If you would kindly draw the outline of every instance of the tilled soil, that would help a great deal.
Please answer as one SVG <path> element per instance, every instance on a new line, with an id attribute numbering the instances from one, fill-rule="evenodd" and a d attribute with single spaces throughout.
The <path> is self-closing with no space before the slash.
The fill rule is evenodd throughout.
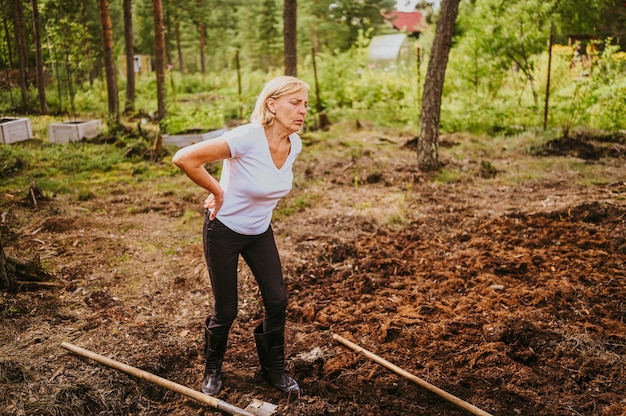
<path id="1" fill-rule="evenodd" d="M 626 169 L 623 146 L 592 161 L 615 174 L 615 181 L 598 185 L 580 185 L 575 172 L 548 174 L 542 179 L 505 184 L 482 175 L 485 163 L 467 162 L 470 180 L 441 183 L 418 171 L 413 151 L 396 138 L 376 141 L 357 157 L 302 158 L 296 176 L 301 178 L 285 205 L 308 199 L 295 213 L 275 219 L 274 226 L 290 295 L 286 334 L 287 368 L 304 390 L 299 397 L 283 394 L 268 386 L 260 376 L 252 331 L 263 315 L 258 290 L 248 268 L 241 262 L 239 315 L 232 329 L 224 367 L 224 388 L 217 398 L 243 408 L 255 398 L 278 405 L 276 415 L 464 415 L 470 412 L 334 340 L 333 334 L 340 335 L 428 383 L 483 411 L 496 415 L 626 415 Z M 183 396 L 67 352 L 59 344 L 68 342 L 195 389 L 199 387 L 203 369 L 202 323 L 211 310 L 210 286 L 202 257 L 200 206 L 203 196 L 182 178 L 187 195 L 168 192 L 146 194 L 144 189 L 120 189 L 105 198 L 78 202 L 59 196 L 35 208 L 5 200 L 3 207 L 3 243 L 7 254 L 27 258 L 39 257 L 61 286 L 2 295 L 0 314 L 0 415 L 180 415 L 221 413 Z M 561 152 L 540 157 L 581 157 Z M 497 160 L 496 167 L 516 162 Z"/>

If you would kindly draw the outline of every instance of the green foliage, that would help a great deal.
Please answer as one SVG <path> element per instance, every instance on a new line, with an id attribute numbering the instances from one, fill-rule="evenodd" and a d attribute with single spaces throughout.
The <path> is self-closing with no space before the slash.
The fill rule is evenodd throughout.
<path id="1" fill-rule="evenodd" d="M 211 107 L 207 106 L 204 108 L 196 108 L 190 111 L 176 111 L 181 109 L 176 107 L 171 109 L 171 113 L 161 125 L 164 132 L 171 134 L 180 134 L 190 130 L 194 130 L 207 131 L 222 128 L 225 124 L 225 116 L 219 107 Z"/>
<path id="2" fill-rule="evenodd" d="M 16 148 L 12 146 L 0 146 L 0 178 L 5 178 L 17 173 L 23 168 L 24 162 L 17 153 L 14 149 Z"/>
<path id="3" fill-rule="evenodd" d="M 462 34 L 451 52 L 442 104 L 441 127 L 444 131 L 467 131 L 509 135 L 536 126 L 542 126 L 545 107 L 545 90 L 548 80 L 548 41 L 550 28 L 557 31 L 567 14 L 554 14 L 555 10 L 563 12 L 575 3 L 582 8 L 581 2 L 521 1 L 502 2 L 498 0 L 487 0 L 480 2 L 464 4 L 459 20 Z M 622 117 L 614 117 L 623 109 L 622 91 L 617 87 L 625 81 L 622 53 L 610 38 L 599 49 L 603 51 L 599 56 L 591 55 L 594 60 L 593 66 L 582 67 L 575 59 L 573 47 L 555 44 L 552 51 L 548 125 L 559 128 L 566 136 L 572 128 L 585 125 L 613 129 L 619 128 Z M 579 17 L 581 27 L 593 20 L 593 16 Z M 596 8 L 606 7 L 607 2 L 599 0 L 593 2 Z M 602 85 L 614 85 L 609 91 Z"/>
<path id="4" fill-rule="evenodd" d="M 81 88 L 76 90 L 74 98 L 74 105 L 80 114 L 104 114 L 108 112 L 107 101 L 107 88 L 103 80 L 97 79 L 91 85 L 87 84 L 82 85 Z"/>
<path id="5" fill-rule="evenodd" d="M 599 45 L 601 48 L 601 52 L 595 61 L 593 70 L 594 74 L 593 78 L 597 83 L 610 86 L 612 84 L 618 79 L 623 76 L 626 69 L 626 52 L 620 51 L 620 47 L 612 42 L 614 39 L 609 37 L 605 40 L 603 45 Z"/>
<path id="6" fill-rule="evenodd" d="M 611 26 L 611 20 L 615 18 L 617 14 L 614 9 L 621 7 L 621 2 L 617 2 L 613 0 L 563 0 L 555 2 L 555 14 L 558 18 L 558 24 L 559 28 L 562 33 L 596 33 L 600 30 L 601 33 L 605 31 L 604 25 Z"/>
<path id="7" fill-rule="evenodd" d="M 358 1 L 350 0 L 336 0 L 328 3 L 328 17 L 337 24 L 345 27 L 345 42 L 342 49 L 344 50 L 351 47 L 356 43 L 360 33 L 367 32 L 375 28 L 383 22 L 381 11 L 394 10 L 395 2 L 391 0 L 362 0 Z"/>
<path id="8" fill-rule="evenodd" d="M 555 97 L 556 99 L 552 108 L 553 112 L 551 120 L 562 129 L 564 137 L 567 137 L 570 131 L 577 126 L 587 124 L 589 115 L 587 109 L 594 104 L 595 100 L 592 94 L 592 90 L 591 83 L 584 79 L 573 81 L 569 87 L 561 89 Z"/>
<path id="9" fill-rule="evenodd" d="M 247 120 L 255 104 L 256 96 L 264 84 L 273 77 L 279 75 L 279 72 L 271 73 L 257 71 L 247 74 L 243 81 L 241 96 L 239 95 L 237 83 L 237 75 L 235 71 L 224 71 L 219 73 L 204 76 L 200 74 L 184 75 L 177 73 L 170 73 L 172 89 L 169 115 L 161 124 L 163 132 L 173 134 L 192 129 L 216 129 L 224 127 L 230 120 Z M 155 86 L 152 81 L 148 81 L 151 86 Z M 150 96 L 143 97 L 148 101 Z"/>
<path id="10" fill-rule="evenodd" d="M 475 9 L 464 19 L 465 29 L 464 35 L 460 41 L 460 48 L 468 50 L 470 56 L 474 57 L 472 64 L 473 71 L 469 71 L 470 79 L 477 83 L 479 74 L 493 69 L 507 71 L 512 69 L 521 73 L 526 81 L 523 85 L 529 87 L 537 106 L 537 86 L 535 82 L 535 58 L 545 47 L 550 27 L 549 23 L 552 6 L 550 1 L 538 0 L 516 0 L 505 2 L 498 0 L 485 0 L 476 4 Z"/>
<path id="11" fill-rule="evenodd" d="M 379 68 L 368 63 L 367 48 L 355 48 L 345 54 L 337 55 L 321 54 L 317 56 L 320 77 L 319 78 L 323 107 L 331 120 L 348 119 L 373 122 L 382 125 L 412 124 L 416 119 L 417 103 L 416 78 L 410 67 Z"/>
<path id="12" fill-rule="evenodd" d="M 603 130 L 614 131 L 622 130 L 626 128 L 626 120 L 624 116 L 626 113 L 626 80 L 622 80 L 621 84 L 600 89 L 597 91 L 596 102 L 588 108 L 589 116 L 589 126 L 598 128 Z"/>
<path id="13" fill-rule="evenodd" d="M 93 44 L 100 40 L 100 21 L 96 3 L 82 5 L 81 2 L 69 1 L 50 0 L 41 2 L 40 7 L 44 33 L 42 43 L 45 60 L 44 64 L 51 82 L 56 88 L 47 94 L 52 100 L 50 108 L 54 112 L 66 112 L 75 113 L 78 108 L 82 108 L 83 103 L 77 104 L 75 98 L 81 84 L 88 81 L 90 73 L 99 58 Z M 95 20 L 87 20 L 90 16 Z"/>
<path id="14" fill-rule="evenodd" d="M 0 160 L 17 160 L 21 162 L 9 170 L 2 170 L 0 165 L 0 175 L 4 177 L 0 184 L 0 192 L 11 194 L 26 192 L 32 182 L 47 194 L 70 194 L 81 200 L 92 199 L 94 184 L 102 185 L 101 189 L 120 186 L 125 183 L 137 183 L 146 179 L 171 174 L 175 169 L 173 165 L 159 166 L 146 161 L 127 157 L 125 149 L 121 147 L 80 142 L 75 142 L 65 145 L 58 145 L 32 140 L 8 146 L 0 146 Z"/>
<path id="15" fill-rule="evenodd" d="M 610 0 L 548 0 L 482 0 L 462 3 L 455 40 L 448 64 L 441 111 L 441 130 L 446 131 L 466 131 L 496 135 L 513 135 L 523 130 L 542 126 L 548 61 L 547 45 L 550 31 L 558 35 L 567 29 L 579 33 L 619 20 L 619 13 Z M 281 24 L 282 2 L 278 0 L 258 2 L 204 0 L 164 4 L 172 69 L 166 73 L 169 117 L 161 122 L 161 133 L 176 133 L 187 130 L 220 128 L 232 121 L 242 121 L 248 119 L 258 92 L 266 81 L 281 73 Z M 419 92 L 425 81 L 424 61 L 418 84 L 415 63 L 380 69 L 369 64 L 367 46 L 371 37 L 382 31 L 380 11 L 393 4 L 387 0 L 323 0 L 298 4 L 299 76 L 311 84 L 310 109 L 307 127 L 313 127 L 317 112 L 311 50 L 315 46 L 321 107 L 332 123 L 344 120 L 373 123 L 383 126 L 418 126 L 421 106 Z M 44 27 L 44 57 L 48 79 L 47 92 L 48 105 L 52 112 L 77 117 L 105 118 L 107 111 L 107 91 L 100 73 L 94 70 L 96 63 L 101 62 L 99 17 L 96 2 L 40 0 L 40 10 Z M 566 133 L 579 126 L 615 130 L 624 128 L 626 53 L 622 52 L 614 39 L 608 38 L 596 48 L 592 68 L 582 70 L 573 60 L 573 48 L 559 44 L 553 48 L 550 79 L 549 126 Z M 135 53 L 153 53 L 153 21 L 151 0 L 133 1 Z M 136 79 L 136 116 L 148 119 L 157 111 L 155 74 L 143 74 Z M 11 88 L 0 88 L 0 113 L 12 114 L 22 101 L 18 85 L 14 81 Z M 121 2 L 110 2 L 117 53 L 122 54 Z M 199 74 L 198 31 L 203 24 L 206 34 L 206 74 Z M 412 45 L 421 47 L 426 62 L 435 31 L 433 26 Z M 0 61 L 6 63 L 8 51 L 6 40 L 0 40 Z M 35 87 L 28 89 L 28 102 L 31 107 L 37 106 Z M 118 77 L 120 102 L 124 102 L 124 75 Z M 240 58 L 241 91 L 234 59 L 238 52 Z M 177 47 L 184 59 L 183 71 L 179 71 Z M 26 15 L 30 5 L 24 3 Z M 618 16 L 609 19 L 608 12 Z"/>
<path id="16" fill-rule="evenodd" d="M 281 55 L 280 50 L 280 32 L 278 28 L 279 21 L 277 3 L 273 0 L 263 0 L 257 3 L 260 8 L 257 17 L 257 46 L 254 55 L 262 68 L 270 68 L 280 66 L 280 59 Z"/>
<path id="17" fill-rule="evenodd" d="M 288 197 L 281 201 L 274 212 L 274 220 L 278 220 L 282 218 L 288 217 L 304 210 L 307 208 L 312 206 L 317 199 L 318 201 L 320 196 L 304 193 L 294 198 Z"/>

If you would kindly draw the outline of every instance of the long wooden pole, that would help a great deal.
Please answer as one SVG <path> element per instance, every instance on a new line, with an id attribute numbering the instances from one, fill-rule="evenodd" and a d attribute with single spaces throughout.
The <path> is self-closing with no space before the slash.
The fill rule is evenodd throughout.
<path id="1" fill-rule="evenodd" d="M 475 415 L 482 416 L 492 416 L 492 415 L 461 399 L 427 382 L 371 352 L 346 339 L 334 333 L 332 338 L 354 350 L 362 353 L 367 357 L 389 369 L 402 376 L 416 383 L 426 389 L 432 392 Z"/>
<path id="2" fill-rule="evenodd" d="M 548 120 L 549 105 L 550 87 L 551 70 L 552 54 L 553 38 L 552 29 L 549 38 L 548 64 L 547 70 L 546 91 L 545 96 L 544 119 L 543 128 L 544 132 L 547 128 Z"/>
<path id="3" fill-rule="evenodd" d="M 160 377 L 153 374 L 128 365 L 106 357 L 66 342 L 62 342 L 61 347 L 81 356 L 91 359 L 105 365 L 118 370 L 135 377 L 142 379 L 173 391 L 187 396 L 199 402 L 210 406 L 217 409 L 223 410 L 233 415 L 246 416 L 255 416 L 254 414 L 211 396 L 206 395 L 200 392 Z"/>
<path id="4" fill-rule="evenodd" d="M 320 129 L 324 129 L 330 125 L 330 122 L 325 112 L 324 111 L 320 96 L 318 77 L 317 70 L 316 59 L 315 48 L 312 48 L 312 61 L 314 73 L 315 88 L 316 100 L 316 110 L 318 117 L 318 126 Z"/>

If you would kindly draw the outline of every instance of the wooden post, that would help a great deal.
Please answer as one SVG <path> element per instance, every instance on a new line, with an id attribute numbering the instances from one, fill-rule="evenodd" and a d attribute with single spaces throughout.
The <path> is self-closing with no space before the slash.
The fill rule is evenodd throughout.
<path id="1" fill-rule="evenodd" d="M 551 71 L 552 49 L 553 43 L 553 35 L 551 30 L 549 41 L 548 66 L 547 71 L 546 92 L 545 97 L 544 118 L 544 122 L 543 126 L 544 132 L 547 128 L 548 117 L 549 107 L 550 83 Z"/>
<path id="2" fill-rule="evenodd" d="M 312 48 L 312 60 L 314 72 L 315 91 L 316 97 L 316 109 L 318 116 L 318 124 L 320 129 L 324 129 L 330 125 L 330 121 L 324 112 L 320 97 L 318 78 L 315 54 L 315 48 Z"/>
<path id="3" fill-rule="evenodd" d="M 416 110 L 416 127 L 419 128 L 419 122 L 420 118 L 419 116 L 421 108 L 421 52 L 422 52 L 420 47 L 417 47 L 416 55 L 417 77 L 416 99 L 417 103 Z"/>
<path id="4" fill-rule="evenodd" d="M 239 109 L 239 118 L 242 119 L 243 117 L 243 110 L 242 105 L 243 107 L 242 98 L 242 89 L 241 72 L 239 55 L 239 51 L 237 49 L 235 58 L 236 62 L 237 77 L 238 87 Z"/>

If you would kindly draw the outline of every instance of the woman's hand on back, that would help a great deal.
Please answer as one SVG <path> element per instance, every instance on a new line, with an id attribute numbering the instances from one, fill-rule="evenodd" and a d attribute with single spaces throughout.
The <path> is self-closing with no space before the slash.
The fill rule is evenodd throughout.
<path id="1" fill-rule="evenodd" d="M 212 193 L 205 199 L 203 206 L 205 209 L 209 209 L 211 212 L 209 219 L 213 220 L 216 216 L 223 203 L 223 193 L 219 192 L 219 197 Z"/>

